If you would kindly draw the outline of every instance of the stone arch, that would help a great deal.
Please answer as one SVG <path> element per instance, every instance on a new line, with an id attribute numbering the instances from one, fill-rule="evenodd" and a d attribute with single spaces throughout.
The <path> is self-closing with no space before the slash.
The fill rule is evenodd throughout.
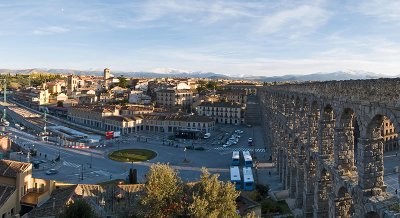
<path id="1" fill-rule="evenodd" d="M 360 139 L 360 145 L 358 149 L 358 153 L 360 154 L 360 159 L 357 163 L 358 174 L 360 175 L 359 180 L 359 185 L 363 190 L 365 196 L 375 196 L 380 194 L 385 191 L 383 178 L 384 174 L 383 155 L 383 138 L 381 134 L 381 127 L 385 116 L 381 114 L 376 114 L 368 123 L 368 124 L 364 130 L 365 130 L 362 134 L 362 139 Z"/>
<path id="2" fill-rule="evenodd" d="M 334 158 L 335 166 L 338 171 L 340 175 L 351 175 L 356 169 L 354 165 L 355 159 L 354 160 L 355 154 L 355 134 L 359 130 L 355 130 L 355 123 L 359 121 L 357 121 L 355 113 L 353 109 L 347 107 L 339 110 L 339 114 L 336 120 L 334 142 Z"/>
<path id="3" fill-rule="evenodd" d="M 308 153 L 306 154 L 307 156 L 305 165 L 305 169 L 304 178 L 305 184 L 303 194 L 303 217 L 312 217 L 314 212 L 313 207 L 314 201 L 315 183 L 315 179 L 317 175 L 317 164 L 316 160 Z"/>
<path id="4" fill-rule="evenodd" d="M 315 100 L 313 100 L 310 107 L 308 118 L 308 132 L 309 130 L 308 137 L 308 141 L 309 149 L 316 151 L 318 150 L 318 137 L 319 121 L 320 117 L 319 102 Z"/>
<path id="5" fill-rule="evenodd" d="M 335 120 L 335 116 L 333 108 L 330 104 L 326 104 L 322 110 L 321 113 L 320 123 L 318 136 L 319 140 L 319 152 L 321 156 L 322 159 L 325 159 L 330 161 L 334 159 L 334 134 Z"/>
<path id="6" fill-rule="evenodd" d="M 319 217 L 328 217 L 329 209 L 329 195 L 332 191 L 332 184 L 333 180 L 332 175 L 329 171 L 324 168 L 323 167 L 318 176 L 318 180 L 316 181 L 314 201 L 314 216 Z"/>
<path id="7" fill-rule="evenodd" d="M 334 203 L 334 205 L 330 208 L 335 210 L 330 213 L 335 217 L 342 217 L 346 218 L 348 217 L 352 217 L 354 213 L 353 200 L 351 195 L 346 187 L 342 186 L 343 187 L 340 187 L 336 193 Z"/>

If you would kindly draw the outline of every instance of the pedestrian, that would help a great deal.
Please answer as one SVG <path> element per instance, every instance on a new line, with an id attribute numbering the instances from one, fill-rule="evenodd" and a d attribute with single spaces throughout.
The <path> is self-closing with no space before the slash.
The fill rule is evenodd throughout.
<path id="1" fill-rule="evenodd" d="M 396 158 L 398 156 L 398 152 L 396 152 Z"/>
<path id="2" fill-rule="evenodd" d="M 271 172 L 269 170 L 269 176 L 271 176 Z"/>
<path id="3" fill-rule="evenodd" d="M 398 190 L 397 189 L 395 190 L 396 196 L 398 194 Z"/>

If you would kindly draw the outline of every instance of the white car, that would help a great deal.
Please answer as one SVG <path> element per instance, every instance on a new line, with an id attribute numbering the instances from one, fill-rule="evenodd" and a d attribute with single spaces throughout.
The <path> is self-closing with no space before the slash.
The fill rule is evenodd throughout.
<path id="1" fill-rule="evenodd" d="M 225 148 L 231 146 L 231 144 L 227 143 L 222 146 Z"/>

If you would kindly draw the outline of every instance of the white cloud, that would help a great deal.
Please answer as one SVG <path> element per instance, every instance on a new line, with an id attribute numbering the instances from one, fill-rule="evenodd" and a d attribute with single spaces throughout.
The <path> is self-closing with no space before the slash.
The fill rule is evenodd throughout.
<path id="1" fill-rule="evenodd" d="M 400 19 L 400 1 L 396 0 L 369 0 L 367 1 L 358 1 L 361 2 L 357 5 L 356 10 L 361 13 L 368 16 L 373 16 L 378 18 L 382 21 L 387 22 L 399 21 Z"/>
<path id="2" fill-rule="evenodd" d="M 307 34 L 311 31 L 313 31 L 327 22 L 328 19 L 331 15 L 331 13 L 319 7 L 315 6 L 305 5 L 300 6 L 292 9 L 290 9 L 279 11 L 274 14 L 264 17 L 261 21 L 259 26 L 256 30 L 256 33 L 264 35 L 265 34 L 272 34 L 280 32 L 284 32 L 294 36 Z"/>
<path id="3" fill-rule="evenodd" d="M 70 29 L 64 27 L 58 26 L 51 26 L 49 27 L 45 27 L 39 28 L 33 31 L 33 34 L 38 35 L 47 35 L 60 34 L 65 33 L 70 31 Z"/>

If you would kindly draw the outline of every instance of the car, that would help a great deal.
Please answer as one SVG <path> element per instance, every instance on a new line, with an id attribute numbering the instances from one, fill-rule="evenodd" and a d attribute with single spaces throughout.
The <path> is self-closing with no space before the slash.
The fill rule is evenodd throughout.
<path id="1" fill-rule="evenodd" d="M 46 171 L 46 175 L 53 175 L 58 173 L 58 170 L 54 169 L 50 169 Z"/>
<path id="2" fill-rule="evenodd" d="M 48 161 L 44 160 L 41 160 L 38 162 L 42 163 L 46 163 Z"/>
<path id="3" fill-rule="evenodd" d="M 227 143 L 228 144 L 224 144 L 223 147 L 225 148 L 231 146 L 231 144 Z"/>
<path id="4" fill-rule="evenodd" d="M 194 150 L 194 146 L 185 146 L 186 149 L 190 150 Z"/>
<path id="5" fill-rule="evenodd" d="M 205 134 L 204 135 L 204 139 L 206 139 L 210 138 L 211 134 L 212 133 L 207 133 Z"/>
<path id="6" fill-rule="evenodd" d="M 253 140 L 254 139 L 250 138 L 248 140 L 248 145 L 251 146 L 252 146 L 253 142 Z"/>

